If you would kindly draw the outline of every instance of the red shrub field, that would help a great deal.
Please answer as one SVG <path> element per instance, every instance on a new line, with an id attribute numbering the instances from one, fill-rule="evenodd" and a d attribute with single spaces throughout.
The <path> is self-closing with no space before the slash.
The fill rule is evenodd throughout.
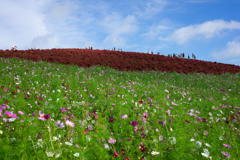
<path id="1" fill-rule="evenodd" d="M 211 62 L 194 59 L 174 58 L 161 55 L 133 52 L 113 51 L 109 50 L 105 50 L 75 49 L 54 49 L 48 49 L 42 50 L 38 49 L 34 50 L 0 50 L 0 57 L 5 58 L 12 58 L 14 57 L 22 59 L 32 60 L 36 62 L 39 61 L 46 61 L 51 63 L 56 62 L 62 64 L 68 65 L 73 64 L 83 67 L 98 66 L 103 66 L 112 68 L 120 71 L 124 70 L 129 71 L 144 71 L 151 70 L 163 72 L 175 72 L 180 73 L 182 72 L 186 74 L 193 73 L 199 73 L 219 75 L 227 72 L 235 74 L 240 72 L 240 66 L 233 65 L 214 62 Z"/>

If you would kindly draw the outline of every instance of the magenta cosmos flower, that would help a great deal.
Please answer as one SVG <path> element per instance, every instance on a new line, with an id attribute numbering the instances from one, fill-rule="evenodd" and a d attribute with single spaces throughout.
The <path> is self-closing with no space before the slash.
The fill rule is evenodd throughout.
<path id="1" fill-rule="evenodd" d="M 39 113 L 40 117 L 38 119 L 45 121 L 45 120 L 50 118 L 50 114 L 46 115 L 43 115 L 45 114 L 41 112 L 43 111 L 39 111 Z"/>

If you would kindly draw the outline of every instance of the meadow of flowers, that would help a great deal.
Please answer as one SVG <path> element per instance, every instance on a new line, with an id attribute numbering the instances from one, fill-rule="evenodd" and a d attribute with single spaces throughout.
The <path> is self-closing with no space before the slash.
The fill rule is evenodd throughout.
<path id="1" fill-rule="evenodd" d="M 55 63 L 38 62 L 16 59 L 8 59 L 0 58 L 0 159 L 53 159 L 108 160 L 112 159 L 121 160 L 144 160 L 177 159 L 192 160 L 209 159 L 216 160 L 231 159 L 236 160 L 240 159 L 240 115 L 240 98 L 239 93 L 240 79 L 239 74 L 234 75 L 229 73 L 220 75 L 164 73 L 151 71 L 145 72 L 136 72 L 116 71 L 112 68 L 96 67 L 83 68 L 72 65 L 68 66 Z"/>

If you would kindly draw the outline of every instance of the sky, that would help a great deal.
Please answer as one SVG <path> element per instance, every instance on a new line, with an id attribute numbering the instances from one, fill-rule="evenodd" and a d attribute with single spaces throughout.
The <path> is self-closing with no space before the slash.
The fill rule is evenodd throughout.
<path id="1" fill-rule="evenodd" d="M 5 50 L 15 46 L 20 50 L 26 50 L 36 47 L 37 49 L 68 48 L 83 48 L 91 46 L 95 49 L 102 49 L 122 48 L 122 51 L 128 51 L 145 53 L 153 51 L 154 55 L 160 52 L 160 55 L 177 54 L 185 53 L 185 57 L 189 54 L 192 59 L 192 52 L 199 60 L 229 64 L 240 65 L 240 0 L 120 0 L 22 0 L 1 0 L 0 11 L 0 49 Z"/>

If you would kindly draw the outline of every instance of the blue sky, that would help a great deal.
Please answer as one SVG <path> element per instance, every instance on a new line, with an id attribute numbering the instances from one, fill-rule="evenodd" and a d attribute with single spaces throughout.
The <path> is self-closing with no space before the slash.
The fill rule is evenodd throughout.
<path id="1" fill-rule="evenodd" d="M 185 53 L 185 56 L 194 53 L 197 59 L 228 64 L 240 65 L 240 0 L 120 0 L 23 0 L 19 1 L 15 0 L 4 0 L 0 6 L 0 49 L 7 50 L 16 45 L 18 50 L 24 50 L 36 47 L 40 49 L 63 48 L 83 48 L 91 46 L 95 49 L 112 49 L 113 47 L 120 48 L 124 51 L 143 52 L 153 51 L 154 55 L 158 52 L 163 55 Z"/>

